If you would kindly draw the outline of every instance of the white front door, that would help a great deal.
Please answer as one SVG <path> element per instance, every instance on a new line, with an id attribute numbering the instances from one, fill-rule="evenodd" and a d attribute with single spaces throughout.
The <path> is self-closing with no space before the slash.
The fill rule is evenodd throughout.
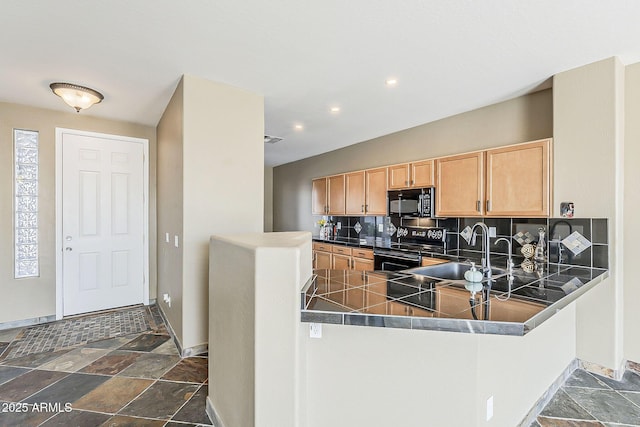
<path id="1" fill-rule="evenodd" d="M 142 143 L 85 134 L 62 133 L 62 201 L 62 296 L 63 316 L 143 303 L 144 284 L 144 148 Z"/>

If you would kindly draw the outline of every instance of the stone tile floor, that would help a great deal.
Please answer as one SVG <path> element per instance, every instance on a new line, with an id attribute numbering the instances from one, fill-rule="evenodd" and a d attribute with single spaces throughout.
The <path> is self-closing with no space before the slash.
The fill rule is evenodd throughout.
<path id="1" fill-rule="evenodd" d="M 626 371 L 621 381 L 617 381 L 585 371 L 578 368 L 556 393 L 530 427 L 607 427 L 640 426 L 640 375 L 631 371 Z"/>
<path id="2" fill-rule="evenodd" d="M 61 349 L 45 351 L 14 358 L 6 358 L 6 351 L 14 340 L 22 336 L 24 328 L 0 331 L 0 358 L 5 357 L 0 363 L 0 427 L 57 426 L 72 427 L 111 426 L 159 426 L 178 427 L 211 425 L 205 411 L 205 401 L 207 394 L 207 357 L 180 358 L 176 348 L 160 319 L 153 313 L 155 320 L 152 330 L 77 345 Z"/>

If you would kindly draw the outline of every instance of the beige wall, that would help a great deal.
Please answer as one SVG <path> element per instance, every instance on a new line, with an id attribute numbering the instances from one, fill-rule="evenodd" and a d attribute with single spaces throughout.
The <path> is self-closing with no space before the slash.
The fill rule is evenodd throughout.
<path id="1" fill-rule="evenodd" d="M 560 201 L 571 201 L 575 203 L 577 217 L 600 217 L 609 219 L 610 267 L 611 277 L 577 302 L 577 355 L 581 359 L 615 369 L 619 368 L 623 360 L 622 347 L 622 271 L 620 263 L 622 259 L 622 224 L 619 220 L 621 213 L 622 190 L 619 186 L 623 170 L 621 166 L 623 138 L 620 124 L 624 117 L 624 67 L 615 57 L 557 74 L 554 78 L 554 213 L 558 215 Z"/>
<path id="2" fill-rule="evenodd" d="M 623 213 L 624 217 L 624 232 L 626 237 L 624 241 L 624 286 L 623 290 L 624 298 L 624 357 L 629 360 L 640 362 L 640 293 L 640 284 L 635 278 L 634 269 L 640 258 L 640 246 L 636 243 L 640 238 L 640 221 L 638 221 L 638 212 L 640 212 L 640 191 L 637 187 L 640 183 L 640 168 L 638 164 L 640 157 L 640 97 L 640 63 L 626 67 L 625 83 L 626 89 L 625 99 L 626 103 L 625 120 L 626 125 L 624 155 L 624 175 L 625 193 Z"/>
<path id="3" fill-rule="evenodd" d="M 183 299 L 182 295 L 183 281 L 183 245 L 179 243 L 179 247 L 175 248 L 174 241 L 176 235 L 181 243 L 183 241 L 183 96 L 183 83 L 181 79 L 157 126 L 158 151 L 157 158 L 157 181 L 158 189 L 157 193 L 158 217 L 157 223 L 158 247 L 158 302 L 166 316 L 179 341 L 183 342 L 182 325 Z M 164 302 L 162 297 L 165 293 L 171 295 L 171 308 Z M 166 233 L 169 233 L 169 242 L 166 242 Z"/>
<path id="4" fill-rule="evenodd" d="M 264 207 L 264 231 L 269 232 L 273 231 L 273 167 L 265 167 L 264 174 L 264 196 L 265 200 Z"/>
<path id="5" fill-rule="evenodd" d="M 178 234 L 182 257 L 179 250 L 167 247 L 166 258 L 160 259 L 158 268 L 161 275 L 160 295 L 167 289 L 171 290 L 172 308 L 160 303 L 183 348 L 192 348 L 205 345 L 208 341 L 207 330 L 208 308 L 208 272 L 209 238 L 212 234 L 245 231 L 263 231 L 264 192 L 263 97 L 240 89 L 191 76 L 185 75 L 159 127 L 159 155 L 163 167 L 158 172 L 162 205 L 172 210 L 165 224 L 163 213 L 157 230 L 161 237 L 167 232 Z M 174 277 L 175 273 L 182 275 L 177 281 Z M 173 246 L 173 236 L 170 243 L 165 246 Z"/>
<path id="6" fill-rule="evenodd" d="M 311 179 L 320 176 L 458 153 L 539 139 L 553 136 L 552 92 L 548 89 L 531 94 L 374 139 L 327 153 L 273 168 L 273 226 L 275 231 L 298 230 L 313 230 L 313 218 L 310 214 L 311 202 Z"/>
<path id="7" fill-rule="evenodd" d="M 88 115 L 91 111 L 78 113 L 70 111 L 67 113 L 0 102 L 0 203 L 0 289 L 0 323 L 9 322 L 55 315 L 56 305 L 55 260 L 55 127 L 149 139 L 149 183 L 150 187 L 149 224 L 150 298 L 156 298 L 156 136 L 155 128 L 131 123 L 96 118 Z M 13 128 L 39 131 L 39 237 L 40 277 L 35 278 L 14 279 L 13 215 Z"/>

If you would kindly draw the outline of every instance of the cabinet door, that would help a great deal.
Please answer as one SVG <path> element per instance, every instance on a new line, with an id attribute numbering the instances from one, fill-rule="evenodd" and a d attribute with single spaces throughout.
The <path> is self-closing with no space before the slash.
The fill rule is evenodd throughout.
<path id="1" fill-rule="evenodd" d="M 550 199 L 550 138 L 526 144 L 496 149 L 487 151 L 486 161 L 487 165 L 486 210 L 487 216 L 523 216 L 532 217 L 549 215 Z"/>
<path id="2" fill-rule="evenodd" d="M 338 270 L 349 270 L 351 262 L 350 263 L 351 257 L 348 255 L 332 254 L 332 268 Z"/>
<path id="3" fill-rule="evenodd" d="M 444 286 L 436 285 L 436 305 L 438 312 L 438 317 L 448 318 L 473 319 L 470 301 L 470 292 L 465 289 L 454 288 L 446 285 Z M 479 294 L 476 294 L 474 305 L 475 312 L 478 319 L 483 319 L 483 304 L 480 304 L 480 299 Z"/>
<path id="4" fill-rule="evenodd" d="M 369 259 L 353 258 L 352 259 L 352 265 L 354 270 L 363 271 L 373 271 L 374 269 L 374 261 Z"/>
<path id="5" fill-rule="evenodd" d="M 417 187 L 417 188 L 434 186 L 433 169 L 433 160 L 427 160 L 410 164 L 410 183 L 412 187 Z"/>
<path id="6" fill-rule="evenodd" d="M 327 178 L 328 183 L 327 187 L 328 199 L 328 214 L 333 215 L 345 215 L 345 175 L 335 175 Z"/>
<path id="7" fill-rule="evenodd" d="M 404 316 L 409 316 L 410 314 L 409 310 L 409 306 L 403 303 L 391 301 L 387 303 L 387 311 L 389 315 Z"/>
<path id="8" fill-rule="evenodd" d="M 368 215 L 386 216 L 387 212 L 387 168 L 379 168 L 365 171 L 366 190 L 365 213 Z"/>
<path id="9" fill-rule="evenodd" d="M 314 261 L 313 268 L 316 269 L 331 269 L 332 267 L 331 258 L 331 254 L 327 252 L 317 251 L 313 251 L 313 257 Z"/>
<path id="10" fill-rule="evenodd" d="M 484 152 L 479 152 L 442 158 L 436 161 L 436 216 L 475 216 L 484 214 Z"/>
<path id="11" fill-rule="evenodd" d="M 327 178 L 320 178 L 312 180 L 312 214 L 317 215 L 327 215 Z"/>
<path id="12" fill-rule="evenodd" d="M 401 164 L 401 165 L 388 166 L 388 189 L 400 189 L 409 187 L 409 164 Z"/>
<path id="13" fill-rule="evenodd" d="M 365 215 L 365 171 L 350 173 L 345 175 L 346 195 L 346 204 L 345 213 L 348 215 Z"/>

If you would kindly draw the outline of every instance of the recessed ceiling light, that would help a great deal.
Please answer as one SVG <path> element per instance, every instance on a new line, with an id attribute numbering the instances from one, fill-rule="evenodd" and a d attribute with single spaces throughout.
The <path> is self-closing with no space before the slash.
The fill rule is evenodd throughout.
<path id="1" fill-rule="evenodd" d="M 336 107 L 331 107 L 330 110 L 331 113 L 336 113 L 340 112 L 340 107 L 334 106 Z"/>
<path id="2" fill-rule="evenodd" d="M 303 129 L 303 125 L 301 124 L 297 124 L 293 127 L 297 130 L 301 130 Z"/>
<path id="3" fill-rule="evenodd" d="M 385 81 L 385 82 L 387 86 L 395 86 L 397 83 L 397 79 L 393 78 L 390 78 Z"/>

